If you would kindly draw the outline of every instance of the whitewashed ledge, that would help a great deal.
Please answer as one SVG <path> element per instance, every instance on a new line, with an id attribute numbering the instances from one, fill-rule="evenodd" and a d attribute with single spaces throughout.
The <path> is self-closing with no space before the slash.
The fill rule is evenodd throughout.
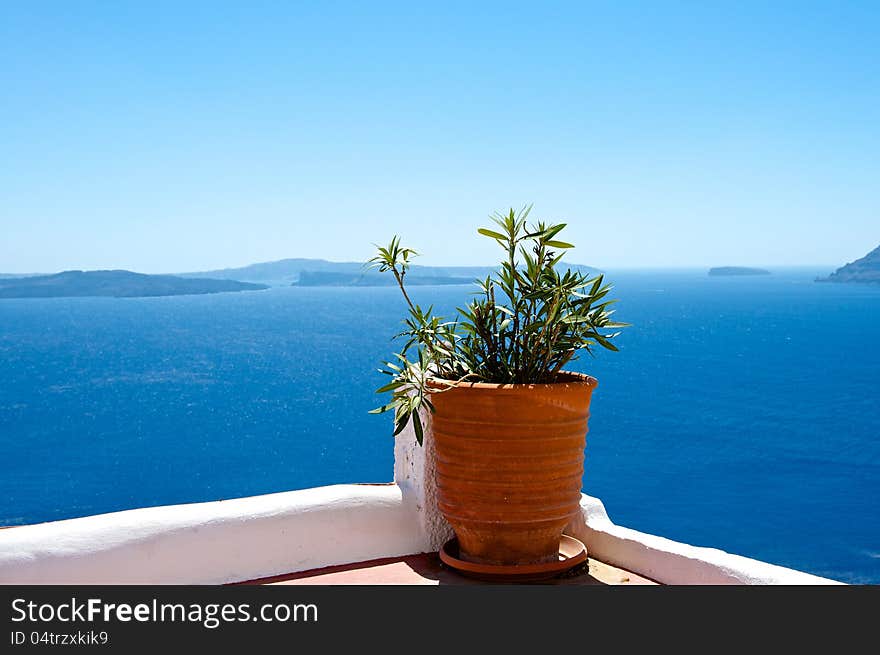
<path id="1" fill-rule="evenodd" d="M 242 581 L 323 567 L 436 550 L 452 532 L 437 511 L 433 486 L 433 453 L 430 440 L 420 449 L 407 434 L 399 436 L 395 451 L 395 483 L 380 485 L 338 485 L 222 501 L 146 508 L 0 530 L 0 584 L 217 584 Z M 566 530 L 585 543 L 592 557 L 664 584 L 777 584 L 796 585 L 839 584 L 835 581 L 713 549 L 692 546 L 618 526 L 610 521 L 600 500 L 583 495 L 580 515 Z"/>

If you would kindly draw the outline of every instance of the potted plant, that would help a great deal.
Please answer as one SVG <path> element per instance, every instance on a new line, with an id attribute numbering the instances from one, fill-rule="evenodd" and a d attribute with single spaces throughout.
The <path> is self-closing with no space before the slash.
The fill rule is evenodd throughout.
<path id="1" fill-rule="evenodd" d="M 605 278 L 557 267 L 565 251 L 574 246 L 556 238 L 566 224 L 526 223 L 531 207 L 492 216 L 497 229 L 478 229 L 479 234 L 496 241 L 506 254 L 496 273 L 479 282 L 475 299 L 457 309 L 457 316 L 448 322 L 412 301 L 404 281 L 415 252 L 395 237 L 370 260 L 371 265 L 394 276 L 408 307 L 403 347 L 381 371 L 392 379 L 376 392 L 392 394 L 390 402 L 372 411 L 376 413 L 394 410 L 395 437 L 411 422 L 420 445 L 424 434 L 421 412 L 432 411 L 432 431 L 435 441 L 439 508 L 456 533 L 461 560 L 501 566 L 538 565 L 559 560 L 561 533 L 579 508 L 590 398 L 597 381 L 589 376 L 564 369 L 582 350 L 591 353 L 596 346 L 616 351 L 613 330 L 627 325 L 613 321 Z"/>

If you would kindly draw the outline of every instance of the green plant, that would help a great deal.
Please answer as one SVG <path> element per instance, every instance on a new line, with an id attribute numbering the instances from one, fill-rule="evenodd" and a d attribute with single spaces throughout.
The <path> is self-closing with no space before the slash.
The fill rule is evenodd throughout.
<path id="1" fill-rule="evenodd" d="M 395 412 L 395 437 L 412 420 L 417 440 L 421 445 L 424 431 L 418 409 L 423 405 L 433 412 L 430 394 L 443 392 L 463 381 L 518 384 L 554 382 L 564 366 L 584 350 L 592 354 L 595 345 L 617 351 L 611 340 L 618 334 L 606 331 L 627 326 L 612 320 L 613 311 L 607 308 L 616 300 L 604 300 L 610 289 L 602 274 L 594 277 L 576 271 L 556 269 L 565 251 L 573 246 L 556 238 L 566 224 L 526 223 L 531 207 L 492 216 L 498 230 L 479 228 L 478 233 L 496 241 L 506 252 L 497 272 L 478 282 L 477 299 L 457 309 L 457 318 L 447 322 L 412 301 L 405 286 L 405 276 L 416 251 L 404 247 L 396 235 L 387 247 L 381 247 L 368 264 L 394 276 L 408 306 L 409 315 L 405 320 L 406 329 L 395 337 L 406 337 L 404 346 L 380 372 L 393 378 L 376 393 L 392 392 L 391 402 L 375 409 L 371 413 Z"/>

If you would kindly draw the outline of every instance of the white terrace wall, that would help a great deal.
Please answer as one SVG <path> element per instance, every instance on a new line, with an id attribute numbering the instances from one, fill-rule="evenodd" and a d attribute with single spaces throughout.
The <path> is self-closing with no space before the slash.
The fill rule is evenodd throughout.
<path id="1" fill-rule="evenodd" d="M 413 517 L 396 485 L 340 485 L 223 501 L 147 508 L 0 530 L 0 584 L 215 584 L 241 581 L 338 564 L 420 552 L 423 545 Z"/>
<path id="2" fill-rule="evenodd" d="M 225 501 L 147 508 L 0 530 L 0 584 L 215 584 L 241 581 L 328 566 L 437 550 L 453 533 L 437 509 L 432 438 L 428 427 L 425 447 L 418 447 L 411 432 L 399 435 L 395 449 L 395 484 L 371 485 L 339 485 Z M 665 584 L 833 584 L 833 581 L 713 549 L 694 547 L 612 524 L 600 500 L 583 495 L 580 514 L 566 531 L 584 542 L 592 556 Z"/>

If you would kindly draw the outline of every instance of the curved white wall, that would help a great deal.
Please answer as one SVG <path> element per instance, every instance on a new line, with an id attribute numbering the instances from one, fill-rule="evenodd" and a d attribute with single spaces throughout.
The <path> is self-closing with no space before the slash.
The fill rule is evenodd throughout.
<path id="1" fill-rule="evenodd" d="M 333 565 L 435 550 L 442 531 L 436 511 L 416 489 L 391 485 L 341 485 L 216 502 L 148 508 L 0 530 L 0 584 L 214 584 L 241 581 Z M 694 547 L 612 524 L 600 500 L 583 495 L 581 516 L 566 531 L 584 541 L 593 557 L 665 584 L 834 584 L 834 581 L 709 548 Z"/>
<path id="2" fill-rule="evenodd" d="M 603 504 L 599 499 L 582 494 L 581 506 L 582 517 L 568 526 L 566 532 L 578 538 L 587 545 L 590 555 L 600 560 L 665 584 L 697 585 L 702 584 L 775 584 L 796 585 L 841 584 L 835 581 L 712 548 L 697 547 L 615 525 L 608 517 Z"/>
<path id="3" fill-rule="evenodd" d="M 411 509 L 404 506 L 400 488 L 395 485 L 340 485 L 223 501 L 139 509 L 0 530 L 0 584 L 212 584 L 246 580 L 331 565 L 421 552 L 422 538 Z"/>
<path id="4" fill-rule="evenodd" d="M 403 432 L 395 447 L 395 485 L 339 485 L 231 500 L 140 509 L 0 530 L 0 584 L 213 584 L 242 581 L 322 567 L 437 550 L 452 533 L 438 509 L 433 474 L 433 451 L 427 431 L 425 448 L 415 446 L 413 435 Z M 584 542 L 593 557 L 665 584 L 835 584 L 834 581 L 709 548 L 696 547 L 615 525 L 610 521 L 600 500 L 583 495 L 580 515 L 566 531 Z"/>

